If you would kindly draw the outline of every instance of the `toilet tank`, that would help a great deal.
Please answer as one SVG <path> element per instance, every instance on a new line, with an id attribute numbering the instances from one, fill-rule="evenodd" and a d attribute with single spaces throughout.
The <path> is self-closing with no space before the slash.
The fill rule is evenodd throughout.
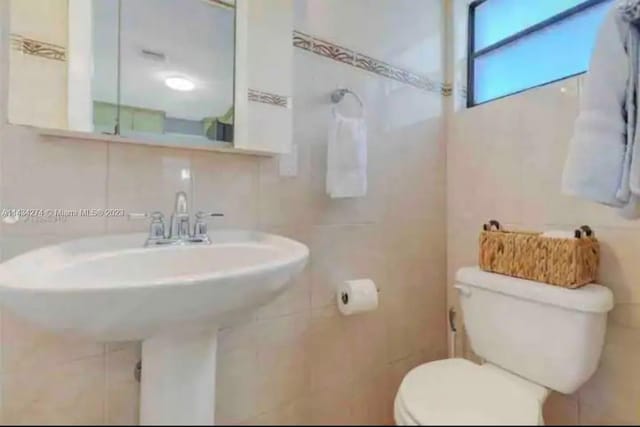
<path id="1" fill-rule="evenodd" d="M 569 394 L 575 391 L 591 377 L 597 368 L 604 342 L 607 314 L 613 307 L 613 295 L 608 288 L 593 283 L 578 289 L 569 289 L 482 271 L 478 267 L 461 268 L 456 275 L 456 287 L 459 293 L 466 331 L 473 351 L 486 361 L 529 380 L 559 392 Z"/>

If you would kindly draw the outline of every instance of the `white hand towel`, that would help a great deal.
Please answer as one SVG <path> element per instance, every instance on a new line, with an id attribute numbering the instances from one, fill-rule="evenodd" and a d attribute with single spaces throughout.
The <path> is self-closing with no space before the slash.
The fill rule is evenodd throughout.
<path id="1" fill-rule="evenodd" d="M 364 116 L 357 118 L 344 117 L 333 108 L 330 122 L 328 140 L 326 186 L 327 193 L 333 198 L 361 197 L 366 195 L 367 191 L 367 136 Z"/>
<path id="2" fill-rule="evenodd" d="M 638 211 L 637 200 L 640 193 L 640 141 L 637 141 L 640 137 L 638 115 L 640 111 L 638 107 L 638 99 L 640 91 L 640 28 L 640 0 L 622 0 L 618 5 L 622 20 L 628 27 L 626 42 L 626 49 L 629 59 L 629 77 L 626 106 L 627 120 L 627 155 L 625 159 L 625 165 L 627 169 L 623 178 L 623 195 L 630 195 L 631 202 L 623 209 L 622 216 L 638 218 Z"/>

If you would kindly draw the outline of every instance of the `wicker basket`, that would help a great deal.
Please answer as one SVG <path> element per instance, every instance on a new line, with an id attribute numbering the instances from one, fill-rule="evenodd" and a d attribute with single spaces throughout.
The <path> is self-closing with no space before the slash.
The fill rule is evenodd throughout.
<path id="1" fill-rule="evenodd" d="M 483 270 L 546 283 L 567 288 L 576 288 L 586 285 L 596 279 L 599 260 L 599 245 L 591 229 L 586 225 L 575 231 L 575 238 L 554 238 L 542 237 L 541 233 L 532 232 L 508 231 L 503 230 L 497 221 L 490 221 L 484 228 L 480 235 L 479 265 Z"/>

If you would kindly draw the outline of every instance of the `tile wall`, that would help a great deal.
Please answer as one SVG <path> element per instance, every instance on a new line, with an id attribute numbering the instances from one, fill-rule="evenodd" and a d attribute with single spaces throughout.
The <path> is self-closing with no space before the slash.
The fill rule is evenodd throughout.
<path id="1" fill-rule="evenodd" d="M 27 123 L 43 127 L 56 128 L 67 128 L 67 68 L 65 60 L 67 55 L 68 37 L 67 30 L 68 26 L 67 17 L 68 0 L 51 0 L 44 2 L 36 0 L 20 0 L 12 2 L 10 22 L 11 33 L 10 42 L 10 64 L 8 76 L 10 84 L 8 118 L 13 123 Z M 34 99 L 41 99 L 36 105 L 29 101 Z"/>
<path id="2" fill-rule="evenodd" d="M 552 393 L 544 409 L 547 424 L 637 424 L 640 420 L 640 371 L 636 362 L 640 347 L 640 268 L 636 259 L 640 249 L 640 223 L 622 219 L 612 209 L 565 196 L 560 192 L 560 179 L 579 104 L 582 78 L 572 78 L 477 107 L 457 112 L 451 120 L 447 148 L 447 215 L 448 301 L 458 307 L 458 298 L 452 287 L 455 270 L 460 267 L 477 263 L 477 236 L 483 222 L 496 217 L 509 228 L 528 229 L 570 229 L 583 224 L 591 225 L 600 241 L 602 250 L 599 282 L 611 288 L 615 296 L 616 306 L 610 315 L 605 348 L 599 369 L 591 380 L 571 397 Z M 459 354 L 471 355 L 467 344 L 462 337 L 457 343 Z"/>
<path id="3" fill-rule="evenodd" d="M 169 213 L 175 191 L 187 191 L 193 208 L 225 212 L 217 227 L 255 228 L 296 238 L 310 246 L 312 256 L 308 267 L 286 294 L 246 319 L 226 326 L 219 337 L 217 417 L 220 423 L 391 423 L 392 398 L 401 378 L 413 365 L 446 356 L 445 299 L 445 155 L 442 93 L 425 90 L 299 49 L 294 50 L 294 139 L 299 149 L 299 175 L 290 179 L 278 176 L 278 158 L 263 158 L 207 152 L 44 137 L 28 128 L 4 124 L 0 130 L 0 198 L 2 207 L 123 208 L 130 212 L 160 209 Z M 95 423 L 126 424 L 137 423 L 138 387 L 132 373 L 141 353 L 139 343 L 102 343 L 51 334 L 3 311 L 0 324 L 2 403 L 2 421 L 8 424 Z M 297 0 L 295 29 L 442 82 L 442 10 L 440 1 L 378 0 L 374 9 L 368 0 Z M 369 134 L 369 194 L 363 199 L 331 201 L 324 193 L 329 93 L 340 85 L 356 90 L 366 102 Z M 75 219 L 60 223 L 0 224 L 0 251 L 3 260 L 40 246 L 82 236 L 143 230 L 147 225 L 119 219 Z M 377 311 L 352 318 L 340 317 L 333 302 L 334 286 L 345 278 L 372 277 L 380 288 L 381 305 Z M 6 51 L 2 52 L 2 75 L 6 75 Z M 6 81 L 0 81 L 1 95 L 6 100 Z M 183 179 L 183 170 L 189 170 L 191 178 Z"/>
<path id="4" fill-rule="evenodd" d="M 256 228 L 296 238 L 311 246 L 312 258 L 309 266 L 287 293 L 249 318 L 227 325 L 220 335 L 217 420 L 228 423 L 390 423 L 392 398 L 401 377 L 415 364 L 446 356 L 445 291 L 449 304 L 458 305 L 450 286 L 456 268 L 476 262 L 476 236 L 481 223 L 493 217 L 510 226 L 526 228 L 563 228 L 585 223 L 593 226 L 603 245 L 601 282 L 614 290 L 617 304 L 611 316 L 602 365 L 595 377 L 574 396 L 551 395 L 544 411 L 548 424 L 639 423 L 640 375 L 634 356 L 640 351 L 640 271 L 634 258 L 640 248 L 640 228 L 602 207 L 561 196 L 558 182 L 580 95 L 581 79 L 571 79 L 468 110 L 461 109 L 465 74 L 454 68 L 454 114 L 448 117 L 446 150 L 441 95 L 388 78 L 297 48 L 294 54 L 294 140 L 299 146 L 299 175 L 291 179 L 278 175 L 278 160 L 216 153 L 40 137 L 32 129 L 4 125 L 0 130 L 0 198 L 2 207 L 122 207 L 129 211 L 170 210 L 174 191 L 187 190 L 193 207 L 226 212 L 217 227 Z M 138 343 L 101 343 L 54 335 L 2 311 L 0 328 L 2 401 L 1 411 L 3 423 L 94 423 L 127 424 L 137 422 L 138 388 L 132 373 L 140 351 Z M 367 0 L 297 0 L 295 29 L 442 82 L 442 7 L 439 1 L 379 0 L 372 9 Z M 329 91 L 347 85 L 366 99 L 370 140 L 369 195 L 359 200 L 332 201 L 323 193 Z M 81 236 L 142 230 L 146 225 L 118 219 L 76 219 L 63 223 L 0 224 L 0 255 L 3 260 L 40 246 Z M 366 276 L 374 278 L 382 291 L 379 311 L 352 318 L 339 317 L 333 303 L 333 287 L 342 279 Z M 472 357 L 463 336 L 457 343 L 457 352 Z M 1 52 L 2 75 L 7 76 L 7 50 Z M 1 97 L 6 100 L 6 78 L 0 81 Z M 460 25 L 454 25 L 452 34 L 463 34 Z M 190 170 L 190 179 L 183 179 L 183 170 Z M 454 52 L 454 63 L 464 61 Z"/>
<path id="5" fill-rule="evenodd" d="M 593 227 L 602 246 L 600 282 L 614 291 L 616 306 L 610 314 L 605 348 L 599 369 L 591 380 L 571 397 L 553 393 L 545 405 L 545 421 L 550 424 L 640 424 L 640 370 L 635 362 L 640 346 L 640 270 L 636 259 L 640 246 L 640 222 L 623 220 L 613 209 L 562 195 L 560 188 L 561 175 L 574 122 L 577 117 L 584 77 L 571 78 L 469 109 L 465 109 L 466 69 L 467 8 L 471 0 L 451 0 L 448 4 L 449 26 L 451 30 L 448 46 L 454 95 L 447 102 L 447 246 L 448 304 L 459 308 L 458 297 L 452 288 L 455 271 L 461 266 L 477 264 L 477 236 L 482 224 L 495 217 L 508 227 L 527 229 L 570 229 L 586 223 Z M 474 358 L 463 333 L 458 335 L 457 354 Z"/>

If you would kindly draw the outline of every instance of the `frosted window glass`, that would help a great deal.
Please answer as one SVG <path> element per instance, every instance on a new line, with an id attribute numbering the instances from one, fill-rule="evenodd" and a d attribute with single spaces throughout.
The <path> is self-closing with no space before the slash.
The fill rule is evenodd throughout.
<path id="1" fill-rule="evenodd" d="M 480 103 L 579 73 L 587 70 L 598 29 L 611 3 L 607 2 L 601 4 L 498 49 L 476 58 L 474 62 L 474 103 Z"/>
<path id="2" fill-rule="evenodd" d="M 565 11 L 580 4 L 584 3 L 588 0 L 488 0 L 475 8 L 474 46 L 476 51 L 480 50 Z"/>

